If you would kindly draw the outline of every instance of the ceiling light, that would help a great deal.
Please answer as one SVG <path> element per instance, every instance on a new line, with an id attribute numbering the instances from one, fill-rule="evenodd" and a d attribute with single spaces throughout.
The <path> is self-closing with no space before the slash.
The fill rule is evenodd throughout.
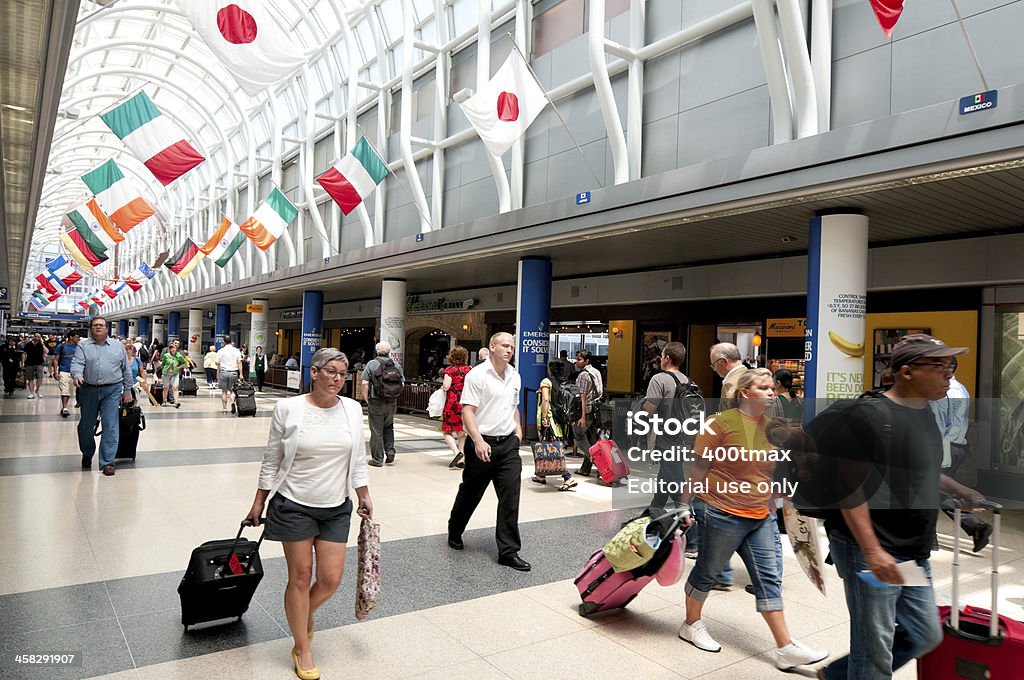
<path id="1" fill-rule="evenodd" d="M 11 110 L 25 112 L 30 110 L 28 108 L 16 105 L 8 104 L 3 104 L 2 107 Z"/>

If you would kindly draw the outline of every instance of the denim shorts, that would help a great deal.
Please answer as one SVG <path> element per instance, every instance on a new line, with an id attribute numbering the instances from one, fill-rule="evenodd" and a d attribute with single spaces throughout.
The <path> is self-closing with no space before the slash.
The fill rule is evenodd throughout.
<path id="1" fill-rule="evenodd" d="M 330 542 L 347 543 L 353 506 L 351 499 L 347 499 L 341 505 L 328 508 L 311 507 L 296 502 L 277 493 L 271 500 L 267 510 L 265 539 L 286 542 L 294 542 L 317 538 Z"/>
<path id="2" fill-rule="evenodd" d="M 728 563 L 733 553 L 738 553 L 745 565 L 755 590 L 757 612 L 781 611 L 783 607 L 781 590 L 782 576 L 779 572 L 776 550 L 775 533 L 771 516 L 759 520 L 734 515 L 705 503 L 698 520 L 701 524 L 699 556 L 686 584 L 685 591 L 687 596 L 703 602 L 716 581 L 716 577 Z"/>

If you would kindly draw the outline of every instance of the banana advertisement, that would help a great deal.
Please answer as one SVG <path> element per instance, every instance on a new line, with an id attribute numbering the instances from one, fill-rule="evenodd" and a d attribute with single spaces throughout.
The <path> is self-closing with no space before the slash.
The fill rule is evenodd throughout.
<path id="1" fill-rule="evenodd" d="M 866 216 L 849 214 L 816 216 L 810 228 L 808 310 L 805 334 L 805 398 L 808 402 L 813 399 L 832 401 L 837 399 L 857 397 L 864 389 L 865 323 L 868 245 L 868 222 Z"/>

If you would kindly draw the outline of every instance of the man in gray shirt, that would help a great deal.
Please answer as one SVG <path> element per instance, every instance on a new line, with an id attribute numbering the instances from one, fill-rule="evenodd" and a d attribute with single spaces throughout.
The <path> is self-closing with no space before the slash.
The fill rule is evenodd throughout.
<path id="1" fill-rule="evenodd" d="M 133 400 L 133 379 L 126 351 L 121 343 L 109 337 L 108 321 L 102 317 L 94 317 L 90 324 L 90 338 L 81 341 L 71 364 L 71 372 L 74 383 L 79 389 L 81 408 L 78 429 L 79 446 L 82 453 L 82 468 L 90 468 L 96 449 L 94 428 L 98 415 L 101 421 L 102 433 L 100 448 L 100 466 L 104 475 L 111 476 L 115 474 L 114 462 L 119 440 L 119 418 L 118 409 L 120 403 L 130 404 Z"/>

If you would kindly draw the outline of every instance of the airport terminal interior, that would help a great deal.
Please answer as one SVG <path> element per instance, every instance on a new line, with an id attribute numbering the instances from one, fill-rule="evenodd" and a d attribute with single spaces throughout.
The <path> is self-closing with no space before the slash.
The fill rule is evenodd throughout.
<path id="1" fill-rule="evenodd" d="M 732 557 L 734 581 L 711 589 L 701 619 L 722 649 L 713 654 L 682 638 L 695 554 L 672 585 L 650 582 L 624 607 L 584 616 L 578 582 L 587 562 L 651 502 L 630 483 L 657 477 L 659 464 L 641 456 L 627 473 L 577 474 L 589 442 L 563 445 L 574 484 L 534 476 L 541 382 L 582 353 L 601 382 L 602 434 L 621 446 L 654 446 L 623 430 L 623 411 L 640 409 L 677 342 L 687 349 L 679 368 L 712 404 L 729 388 L 719 343 L 735 346 L 738 364 L 785 374 L 806 422 L 832 402 L 892 388 L 903 336 L 930 335 L 958 351 L 954 382 L 945 355 L 924 365 L 967 397 L 958 434 L 944 437 L 949 475 L 1002 507 L 1000 534 L 975 543 L 940 512 L 930 560 L 935 603 L 999 610 L 1004 637 L 979 640 L 971 660 L 941 668 L 913 660 L 892 673 L 893 679 L 1019 678 L 1024 598 L 1024 87 L 1023 0 L 203 0 L 6 0 L 0 3 L 0 337 L 5 385 L 0 418 L 0 680 L 107 678 L 122 680 L 304 677 L 283 602 L 289 574 L 282 542 L 268 539 L 259 548 L 264 575 L 242 617 L 185 627 L 179 589 L 197 545 L 234 537 L 252 505 L 275 417 L 316 389 L 315 351 L 333 347 L 346 354 L 348 376 L 329 378 L 343 397 L 362 398 L 361 372 L 382 340 L 405 376 L 394 402 L 394 456 L 381 466 L 371 455 L 374 405 L 360 402 L 373 514 L 380 531 L 380 596 L 368 617 L 356 618 L 359 517 L 353 512 L 340 588 L 315 614 L 312 653 L 322 677 L 489 679 L 635 678 L 757 680 L 780 674 L 778 642 L 756 608 L 764 601 L 738 555 Z M 488 489 L 456 548 L 448 531 L 453 502 L 470 469 L 455 467 L 433 399 L 452 364 L 499 366 L 484 354 L 510 336 L 522 425 L 519 522 L 526 570 L 510 567 L 500 548 L 498 487 Z M 87 339 L 100 315 L 114 337 L 153 353 L 134 390 L 145 419 L 134 458 L 82 461 L 79 396 L 59 345 L 72 331 Z M 837 569 L 821 561 L 829 544 L 823 523 L 807 518 L 813 543 L 782 535 L 781 599 L 792 639 L 829 656 L 788 670 L 791 676 L 836 680 L 826 666 L 850 652 L 852 617 Z M 228 343 L 246 353 L 241 378 L 257 382 L 254 418 L 223 403 L 215 354 Z M 160 405 L 162 350 L 177 340 L 197 388 Z M 32 384 L 37 333 L 45 348 L 40 387 Z M 87 366 L 82 391 L 110 387 Z"/>

